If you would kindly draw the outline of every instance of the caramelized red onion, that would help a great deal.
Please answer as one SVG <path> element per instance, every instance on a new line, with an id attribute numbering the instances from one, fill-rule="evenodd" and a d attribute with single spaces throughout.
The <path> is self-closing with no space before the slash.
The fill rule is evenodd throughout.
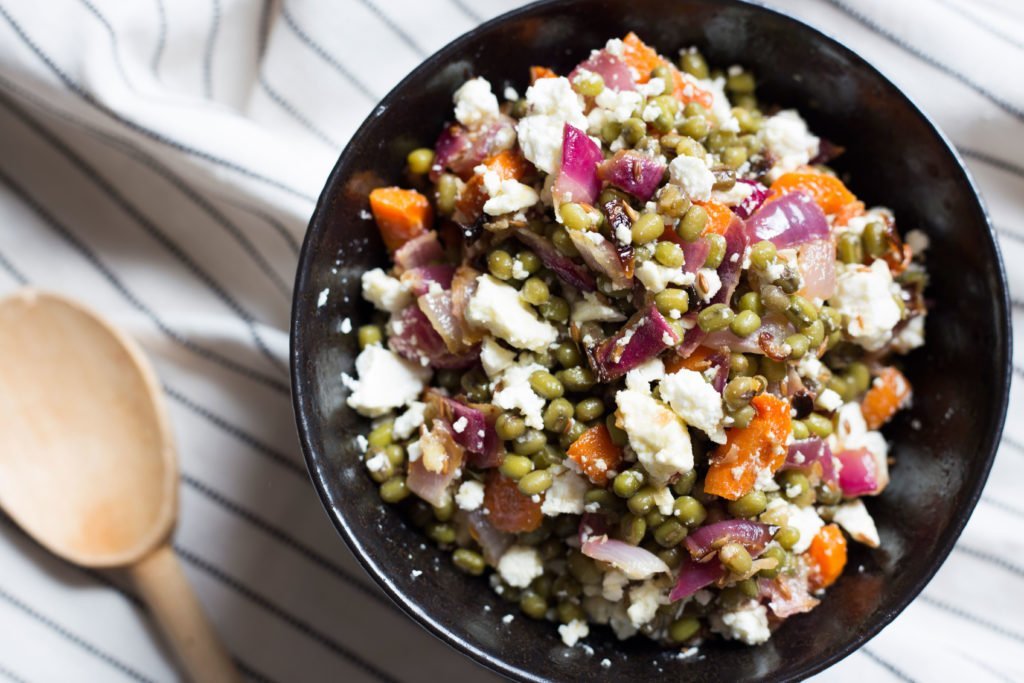
<path id="1" fill-rule="evenodd" d="M 616 334 L 591 347 L 586 350 L 592 368 L 602 382 L 608 382 L 639 366 L 679 342 L 678 336 L 659 311 L 652 305 L 636 313 Z"/>

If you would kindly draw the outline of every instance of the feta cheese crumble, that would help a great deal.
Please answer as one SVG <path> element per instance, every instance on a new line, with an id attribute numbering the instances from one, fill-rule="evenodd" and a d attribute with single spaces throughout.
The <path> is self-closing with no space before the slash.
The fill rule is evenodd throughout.
<path id="1" fill-rule="evenodd" d="M 659 293 L 670 285 L 689 286 L 695 282 L 695 275 L 684 271 L 679 267 L 674 268 L 661 265 L 651 259 L 644 262 L 634 270 L 635 276 L 639 279 L 646 289 L 652 293 Z"/>
<path id="2" fill-rule="evenodd" d="M 696 157 L 688 156 L 677 156 L 669 165 L 669 172 L 670 182 L 680 187 L 685 195 L 692 201 L 706 201 L 710 199 L 715 177 L 704 162 Z"/>
<path id="3" fill-rule="evenodd" d="M 666 483 L 674 474 L 687 472 L 693 468 L 693 451 L 688 431 L 677 415 L 648 394 L 628 389 L 617 392 L 616 401 L 623 428 L 636 455 L 655 483 Z"/>
<path id="4" fill-rule="evenodd" d="M 526 98 L 528 115 L 519 120 L 516 129 L 523 155 L 539 169 L 549 174 L 555 173 L 560 167 L 564 125 L 567 123 L 581 130 L 588 130 L 588 121 L 584 113 L 582 98 L 573 89 L 566 77 L 539 79 L 526 90 Z"/>
<path id="5" fill-rule="evenodd" d="M 700 373 L 687 369 L 683 369 L 666 376 L 660 383 L 662 397 L 686 423 L 703 431 L 713 442 L 721 444 L 727 442 L 722 423 L 724 416 L 722 396 L 704 378 Z"/>
<path id="6" fill-rule="evenodd" d="M 589 627 L 586 621 L 575 619 L 566 624 L 562 624 L 557 628 L 564 644 L 569 647 L 573 646 L 580 640 L 589 636 Z"/>
<path id="7" fill-rule="evenodd" d="M 370 302 L 379 310 L 391 313 L 397 313 L 412 303 L 413 299 L 411 294 L 407 287 L 396 278 L 389 276 L 380 268 L 375 268 L 364 273 L 361 278 L 362 292 L 363 298 Z"/>
<path id="8" fill-rule="evenodd" d="M 418 401 L 412 402 L 404 413 L 395 419 L 392 429 L 393 439 L 402 440 L 409 438 L 424 422 L 424 416 L 426 407 L 425 403 Z"/>
<path id="9" fill-rule="evenodd" d="M 726 611 L 719 614 L 713 614 L 710 619 L 711 629 L 728 639 L 741 641 L 749 645 L 754 645 L 766 642 L 770 638 L 771 633 L 768 627 L 767 610 L 764 605 L 751 602 L 734 611 Z"/>
<path id="10" fill-rule="evenodd" d="M 478 166 L 477 171 L 482 173 L 484 188 L 490 198 L 483 204 L 483 211 L 489 215 L 496 216 L 512 213 L 530 208 L 540 200 L 539 195 L 533 188 L 514 179 L 503 179 L 496 171 L 490 170 L 483 166 Z"/>
<path id="11" fill-rule="evenodd" d="M 584 510 L 584 497 L 590 486 L 588 480 L 571 470 L 567 469 L 556 474 L 550 487 L 547 491 L 541 509 L 543 514 L 549 516 L 556 516 L 560 514 L 582 514 Z"/>
<path id="12" fill-rule="evenodd" d="M 471 298 L 466 311 L 466 319 L 473 324 L 483 328 L 517 348 L 541 351 L 557 340 L 557 329 L 549 323 L 540 319 L 533 310 L 520 298 L 519 291 L 489 275 L 480 275 L 477 280 L 477 290 Z"/>
<path id="13" fill-rule="evenodd" d="M 808 164 L 819 152 L 820 141 L 818 137 L 810 133 L 806 123 L 796 110 L 782 110 L 775 115 L 766 119 L 761 132 L 765 145 L 777 160 L 769 174 L 769 179 L 773 181 L 782 174 L 793 171 Z"/>
<path id="14" fill-rule="evenodd" d="M 514 364 L 516 357 L 515 351 L 506 349 L 491 336 L 486 336 L 481 345 L 480 360 L 485 372 L 489 378 L 494 378 L 507 368 Z"/>
<path id="15" fill-rule="evenodd" d="M 485 489 L 483 484 L 474 480 L 465 480 L 459 487 L 455 496 L 455 501 L 457 505 L 461 510 L 472 511 L 480 508 L 484 501 Z"/>
<path id="16" fill-rule="evenodd" d="M 492 399 L 494 405 L 509 411 L 516 410 L 522 415 L 527 426 L 536 429 L 544 429 L 542 412 L 545 405 L 544 399 L 535 393 L 529 381 L 530 375 L 537 370 L 543 370 L 542 365 L 532 364 L 510 366 L 501 376 L 496 384 L 497 388 Z"/>
<path id="17" fill-rule="evenodd" d="M 346 403 L 362 415 L 369 417 L 381 416 L 393 409 L 402 407 L 414 401 L 420 396 L 432 371 L 402 358 L 377 343 L 365 348 L 357 358 L 355 364 L 359 379 L 355 379 L 343 374 L 341 379 L 351 392 Z"/>
<path id="18" fill-rule="evenodd" d="M 588 322 L 616 322 L 625 320 L 626 316 L 610 305 L 602 302 L 595 293 L 588 292 L 572 304 L 571 321 L 577 324 Z"/>
<path id="19" fill-rule="evenodd" d="M 879 351 L 892 337 L 892 329 L 900 321 L 901 313 L 892 293 L 893 282 L 888 265 L 882 260 L 875 260 L 871 266 L 851 265 L 840 268 L 836 282 L 836 290 L 829 303 L 843 315 L 846 330 L 853 341 L 869 351 Z"/>
<path id="20" fill-rule="evenodd" d="M 849 533 L 852 538 L 863 544 L 873 548 L 879 547 L 880 543 L 879 535 L 875 524 L 862 500 L 858 499 L 844 502 L 835 509 L 833 520 Z"/>
<path id="21" fill-rule="evenodd" d="M 479 77 L 465 82 L 454 94 L 455 114 L 457 121 L 468 128 L 475 128 L 499 115 L 499 104 L 497 98 L 493 93 L 490 82 L 483 78 Z"/>
<path id="22" fill-rule="evenodd" d="M 509 585 L 516 588 L 525 588 L 536 578 L 543 574 L 543 567 L 539 553 L 535 548 L 521 545 L 513 545 L 507 549 L 498 562 L 498 571 L 504 581 Z"/>

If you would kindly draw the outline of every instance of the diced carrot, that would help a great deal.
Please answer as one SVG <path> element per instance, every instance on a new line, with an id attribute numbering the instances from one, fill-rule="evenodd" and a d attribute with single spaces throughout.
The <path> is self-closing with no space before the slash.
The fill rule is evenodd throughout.
<path id="1" fill-rule="evenodd" d="M 727 430 L 727 442 L 717 448 L 712 457 L 704 487 L 705 492 L 733 500 L 738 499 L 753 489 L 759 470 L 768 469 L 773 473 L 781 467 L 786 458 L 786 442 L 791 430 L 790 402 L 769 394 L 762 394 L 753 398 L 751 404 L 755 410 L 755 416 L 747 427 Z"/>
<path id="2" fill-rule="evenodd" d="M 653 70 L 660 66 L 666 67 L 672 75 L 672 82 L 666 84 L 668 91 L 683 103 L 697 102 L 709 110 L 713 103 L 713 95 L 699 85 L 695 79 L 681 72 L 670 62 L 658 54 L 656 50 L 645 44 L 635 33 L 631 32 L 623 40 L 624 47 L 622 57 L 623 61 L 637 72 L 636 82 L 643 84 L 649 81 Z"/>
<path id="3" fill-rule="evenodd" d="M 541 79 L 548 78 L 557 78 L 557 74 L 550 68 L 542 66 L 530 66 L 530 78 L 531 84 Z"/>
<path id="4" fill-rule="evenodd" d="M 734 214 L 728 207 L 720 203 L 714 201 L 696 202 L 703 207 L 708 216 L 708 220 L 705 226 L 702 234 L 707 235 L 712 233 L 724 235 L 733 220 Z"/>
<path id="5" fill-rule="evenodd" d="M 642 84 L 648 82 L 652 71 L 664 63 L 662 57 L 652 48 L 644 43 L 633 31 L 623 38 L 624 47 L 622 57 L 626 64 L 636 70 L 638 75 L 636 81 Z"/>
<path id="6" fill-rule="evenodd" d="M 672 354 L 667 357 L 664 362 L 667 374 L 672 374 L 677 372 L 681 369 L 687 369 L 702 373 L 711 366 L 709 358 L 716 352 L 708 347 L 701 346 L 696 348 L 688 357 L 684 358 L 676 354 Z"/>
<path id="7" fill-rule="evenodd" d="M 428 199 L 418 191 L 393 187 L 383 187 L 372 190 L 369 195 L 370 207 L 383 240 L 389 251 L 394 251 L 410 240 L 429 231 L 433 222 L 433 211 Z"/>
<path id="8" fill-rule="evenodd" d="M 856 207 L 849 209 L 845 207 L 858 201 L 856 196 L 848 190 L 840 179 L 811 169 L 783 174 L 771 185 L 771 189 L 777 196 L 799 190 L 806 192 L 811 195 L 826 214 L 839 214 L 844 211 L 856 211 Z"/>
<path id="9" fill-rule="evenodd" d="M 485 484 L 484 504 L 491 525 L 502 532 L 519 533 L 533 531 L 541 525 L 543 518 L 540 502 L 534 502 L 532 498 L 520 492 L 516 481 L 505 477 L 492 469 Z"/>
<path id="10" fill-rule="evenodd" d="M 834 583 L 842 573 L 847 561 L 847 542 L 841 530 L 836 524 L 832 523 L 822 527 L 812 541 L 804 556 L 810 568 L 809 577 L 809 587 L 813 590 L 823 589 Z"/>
<path id="11" fill-rule="evenodd" d="M 505 150 L 486 159 L 483 164 L 487 169 L 495 172 L 504 180 L 512 179 L 521 180 L 529 171 L 529 164 L 519 151 Z M 456 204 L 456 208 L 462 213 L 463 217 L 471 221 L 476 219 L 480 214 L 488 196 L 484 187 L 482 174 L 474 174 L 467 182 Z"/>
<path id="12" fill-rule="evenodd" d="M 608 478 L 608 472 L 617 470 L 622 460 L 622 449 L 615 445 L 606 426 L 602 423 L 590 428 L 581 434 L 567 451 L 568 456 L 579 465 L 584 474 L 596 485 L 603 486 L 607 484 Z"/>
<path id="13" fill-rule="evenodd" d="M 879 428 L 890 420 L 907 402 L 911 395 L 912 388 L 906 377 L 896 367 L 886 367 L 881 372 L 863 398 L 861 409 L 868 428 L 874 430 Z"/>
<path id="14" fill-rule="evenodd" d="M 839 226 L 843 226 L 847 225 L 850 219 L 865 214 L 865 206 L 863 202 L 859 201 L 855 201 L 847 204 L 839 209 L 836 215 L 835 224 Z"/>

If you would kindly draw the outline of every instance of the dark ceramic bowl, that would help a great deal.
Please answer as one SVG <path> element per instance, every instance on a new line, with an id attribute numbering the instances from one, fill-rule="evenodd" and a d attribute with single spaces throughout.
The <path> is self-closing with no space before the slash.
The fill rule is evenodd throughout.
<path id="1" fill-rule="evenodd" d="M 532 5 L 491 21 L 451 43 L 416 69 L 388 95 L 356 133 L 329 177 L 305 239 L 296 282 L 292 327 L 292 373 L 295 409 L 306 461 L 328 516 L 369 573 L 404 610 L 446 643 L 496 671 L 518 680 L 791 680 L 820 671 L 858 648 L 885 626 L 921 591 L 953 547 L 981 492 L 1000 437 L 1008 395 L 1010 330 L 1006 284 L 994 236 L 970 177 L 944 137 L 896 87 L 848 48 L 786 15 L 734 0 L 558 0 Z M 881 532 L 882 546 L 877 551 L 854 546 L 848 570 L 813 612 L 787 620 L 768 643 L 755 647 L 711 641 L 696 656 L 682 661 L 641 638 L 619 643 L 605 628 L 592 629 L 593 654 L 562 646 L 554 624 L 518 618 L 505 625 L 501 616 L 517 611 L 490 591 L 486 581 L 456 572 L 446 554 L 430 546 L 420 552 L 421 534 L 392 507 L 384 513 L 353 437 L 367 430 L 367 422 L 345 406 L 341 372 L 353 372 L 356 335 L 338 333 L 341 319 L 365 320 L 370 308 L 360 301 L 360 273 L 388 262 L 372 221 L 363 218 L 370 188 L 401 182 L 405 155 L 414 147 L 432 143 L 451 114 L 452 93 L 468 76 L 483 75 L 498 87 L 509 81 L 523 93 L 529 66 L 540 62 L 564 74 L 598 45 L 632 29 L 668 55 L 683 45 L 697 44 L 715 65 L 747 64 L 756 71 L 762 100 L 800 109 L 816 132 L 848 148 L 837 164 L 859 197 L 893 208 L 902 229 L 922 228 L 932 239 L 928 257 L 935 307 L 928 319 L 928 345 L 911 355 L 906 366 L 915 388 L 915 403 L 886 429 L 896 461 L 889 489 L 868 504 Z M 410 577 L 408 553 L 426 573 Z M 322 290 L 330 289 L 326 306 L 317 305 Z"/>

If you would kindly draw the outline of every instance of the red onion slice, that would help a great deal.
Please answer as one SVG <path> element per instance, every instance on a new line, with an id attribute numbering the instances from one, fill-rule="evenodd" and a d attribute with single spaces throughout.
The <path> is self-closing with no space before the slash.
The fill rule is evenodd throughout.
<path id="1" fill-rule="evenodd" d="M 766 240 L 773 242 L 779 248 L 791 247 L 815 240 L 830 238 L 830 230 L 826 217 L 811 195 L 802 191 L 793 191 L 761 206 L 746 222 L 746 230 L 751 242 Z"/>
<path id="2" fill-rule="evenodd" d="M 401 281 L 409 287 L 415 297 L 419 297 L 430 291 L 431 285 L 436 283 L 442 289 L 450 289 L 455 270 L 454 266 L 446 264 L 439 264 L 416 267 L 405 271 L 400 277 Z"/>
<path id="3" fill-rule="evenodd" d="M 423 500 L 437 507 L 443 506 L 447 501 L 449 495 L 448 490 L 462 465 L 464 450 L 454 441 L 451 431 L 442 420 L 434 420 L 430 431 L 424 431 L 421 437 L 421 444 L 427 439 L 434 446 L 443 448 L 447 455 L 447 463 L 442 472 L 438 473 L 429 470 L 424 466 L 423 456 L 409 464 L 407 479 L 406 483 L 409 489 Z"/>
<path id="4" fill-rule="evenodd" d="M 579 252 L 582 259 L 591 269 L 607 276 L 615 287 L 621 289 L 630 288 L 632 284 L 632 277 L 627 273 L 626 268 L 616 244 L 605 238 L 599 232 L 589 232 L 571 229 L 567 231 L 573 244 Z"/>
<path id="5" fill-rule="evenodd" d="M 677 344 L 679 339 L 675 332 L 658 310 L 652 305 L 638 312 L 613 336 L 586 350 L 592 368 L 602 382 L 608 382 L 622 375 Z"/>
<path id="6" fill-rule="evenodd" d="M 782 469 L 786 470 L 793 469 L 817 475 L 824 483 L 834 486 L 837 482 L 837 475 L 832 452 L 828 445 L 820 438 L 811 438 L 792 442 L 788 448 L 787 457 Z"/>
<path id="7" fill-rule="evenodd" d="M 732 211 L 738 215 L 741 219 L 747 219 L 756 212 L 771 193 L 769 189 L 757 181 L 741 179 L 736 181 L 737 183 L 747 185 L 752 188 L 751 193 L 738 205 L 732 207 Z"/>
<path id="8" fill-rule="evenodd" d="M 803 281 L 802 295 L 806 297 L 826 300 L 834 296 L 836 285 L 836 258 L 835 247 L 831 239 L 820 239 L 805 243 L 798 248 L 798 265 Z"/>
<path id="9" fill-rule="evenodd" d="M 551 242 L 544 237 L 527 229 L 517 230 L 515 236 L 534 251 L 547 268 L 553 271 L 560 279 L 582 291 L 587 292 L 596 291 L 596 284 L 593 277 L 585 267 L 574 262 L 559 252 Z"/>
<path id="10" fill-rule="evenodd" d="M 883 478 L 881 474 L 874 454 L 867 448 L 840 451 L 836 456 L 840 460 L 839 484 L 844 496 L 853 497 L 878 494 L 884 487 Z"/>
<path id="11" fill-rule="evenodd" d="M 759 555 L 771 540 L 774 533 L 772 527 L 763 523 L 739 519 L 728 519 L 700 527 L 686 538 L 685 545 L 695 560 L 703 559 L 726 543 L 734 542 L 743 545 L 753 557 Z"/>
<path id="12" fill-rule="evenodd" d="M 388 344 L 391 349 L 406 359 L 428 366 L 445 369 L 462 369 L 470 367 L 477 362 L 478 353 L 452 354 L 425 314 L 415 305 L 411 305 L 394 316 L 389 324 Z"/>
<path id="13" fill-rule="evenodd" d="M 437 232 L 432 230 L 407 242 L 396 251 L 393 256 L 395 264 L 398 270 L 403 271 L 425 266 L 444 259 L 444 253 L 438 238 Z"/>
<path id="14" fill-rule="evenodd" d="M 552 196 L 557 204 L 573 202 L 591 205 L 595 202 L 602 183 L 597 175 L 597 166 L 603 159 L 601 147 L 587 136 L 584 132 L 567 123 L 563 130 L 563 145 L 560 171 L 552 189 Z"/>
<path id="15" fill-rule="evenodd" d="M 688 558 L 684 557 L 680 567 L 676 584 L 668 596 L 671 603 L 692 596 L 698 591 L 714 583 L 725 575 L 725 570 L 717 558 L 707 562 L 696 562 Z"/>
<path id="16" fill-rule="evenodd" d="M 669 573 L 670 569 L 662 560 L 652 553 L 642 548 L 603 535 L 590 537 L 587 541 L 582 544 L 581 551 L 585 556 L 611 564 L 632 580 L 641 580 L 658 573 Z"/>
<path id="17" fill-rule="evenodd" d="M 665 163 L 658 159 L 634 150 L 620 150 L 612 158 L 601 163 L 598 169 L 598 176 L 603 180 L 645 202 L 649 200 L 663 179 L 666 167 Z"/>
<path id="18" fill-rule="evenodd" d="M 591 71 L 601 76 L 606 87 L 616 91 L 636 91 L 636 85 L 629 67 L 626 63 L 606 50 L 601 50 L 594 53 L 586 60 L 578 65 L 568 76 L 570 83 L 583 70 Z"/>

